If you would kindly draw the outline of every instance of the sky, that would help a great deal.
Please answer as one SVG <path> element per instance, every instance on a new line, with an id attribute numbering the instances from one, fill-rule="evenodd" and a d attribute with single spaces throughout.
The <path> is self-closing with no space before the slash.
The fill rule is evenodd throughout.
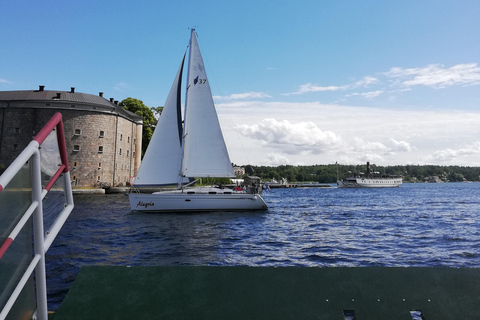
<path id="1" fill-rule="evenodd" d="M 231 161 L 238 165 L 268 165 L 362 164 L 368 161 L 381 166 L 417 164 L 480 166 L 480 2 L 476 0 L 437 1 L 429 0 L 375 0 L 219 1 L 127 1 L 123 0 L 43 1 L 16 0 L 3 3 L 0 9 L 0 27 L 3 46 L 0 52 L 0 90 L 33 90 L 44 84 L 46 90 L 68 90 L 74 86 L 77 92 L 95 94 L 104 91 L 104 97 L 121 101 L 128 97 L 140 99 L 149 107 L 163 106 L 189 41 L 190 28 L 195 28 Z"/>

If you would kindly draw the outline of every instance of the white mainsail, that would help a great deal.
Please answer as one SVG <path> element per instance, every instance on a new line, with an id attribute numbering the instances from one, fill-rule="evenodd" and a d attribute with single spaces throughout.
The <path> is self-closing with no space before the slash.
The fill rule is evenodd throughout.
<path id="1" fill-rule="evenodd" d="M 235 177 L 218 119 L 204 65 L 196 38 L 194 30 L 191 33 L 189 63 L 185 112 L 184 144 L 182 170 L 182 175 L 188 177 Z"/>
<path id="2" fill-rule="evenodd" d="M 178 183 L 181 163 L 182 139 L 181 102 L 181 95 L 182 73 L 185 57 L 184 55 L 182 62 L 165 103 L 163 111 L 160 117 L 135 179 L 134 186 L 159 185 L 174 185 Z"/>

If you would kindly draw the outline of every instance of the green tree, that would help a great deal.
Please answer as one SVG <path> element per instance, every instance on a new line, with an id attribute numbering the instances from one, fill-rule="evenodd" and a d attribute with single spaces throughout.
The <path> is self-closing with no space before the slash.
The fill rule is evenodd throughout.
<path id="1" fill-rule="evenodd" d="M 143 117 L 142 145 L 142 157 L 144 155 L 154 131 L 155 127 L 157 123 L 157 119 L 155 118 L 153 109 L 158 113 L 161 107 L 155 108 L 150 108 L 144 104 L 141 100 L 129 97 L 121 101 L 119 105 L 127 110 L 136 114 Z"/>
<path id="2" fill-rule="evenodd" d="M 163 106 L 158 106 L 160 107 L 153 107 L 151 108 L 154 113 L 157 119 L 158 118 L 159 118 L 161 114 L 162 113 L 164 108 Z"/>

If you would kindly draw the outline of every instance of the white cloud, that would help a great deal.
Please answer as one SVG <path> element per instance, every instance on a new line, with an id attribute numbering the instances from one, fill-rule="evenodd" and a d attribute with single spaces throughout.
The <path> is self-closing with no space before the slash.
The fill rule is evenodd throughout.
<path id="1" fill-rule="evenodd" d="M 388 143 L 377 142 L 373 141 L 366 141 L 358 137 L 353 137 L 353 143 L 351 143 L 351 148 L 348 148 L 354 153 L 365 154 L 367 157 L 360 156 L 359 159 L 365 160 L 366 159 L 371 158 L 372 160 L 378 158 L 383 158 L 376 153 L 380 153 L 385 156 L 390 156 L 396 154 L 396 152 L 411 152 L 412 149 L 410 143 L 403 141 L 398 141 L 393 138 L 388 139 Z"/>
<path id="2" fill-rule="evenodd" d="M 470 148 L 459 146 L 472 144 L 480 138 L 480 112 L 472 112 L 445 110 L 424 110 L 408 108 L 394 109 L 322 104 L 318 102 L 298 102 L 234 101 L 216 105 L 232 162 L 240 164 L 255 164 L 264 163 L 265 154 L 274 153 L 287 156 L 290 164 L 305 164 L 344 163 L 362 163 L 369 158 L 378 160 L 368 160 L 380 165 L 413 164 L 480 165 L 480 156 L 465 155 Z M 330 144 L 325 142 L 314 144 L 316 130 L 326 133 L 330 132 L 332 139 Z M 456 151 L 457 157 L 449 161 L 439 152 L 432 156 L 436 151 L 450 149 Z M 278 119 L 267 122 L 258 119 Z M 311 127 L 301 124 L 312 123 Z M 286 122 L 279 119 L 289 119 Z"/>
<path id="3" fill-rule="evenodd" d="M 465 64 L 458 64 L 446 69 L 442 64 L 432 64 L 424 67 L 416 68 L 405 68 L 395 67 L 386 72 L 379 74 L 380 78 L 370 76 L 366 76 L 360 80 L 349 84 L 337 86 L 322 86 L 310 82 L 300 85 L 297 91 L 290 93 L 284 93 L 285 96 L 296 95 L 300 95 L 313 92 L 340 91 L 352 90 L 359 88 L 366 88 L 372 85 L 381 85 L 383 81 L 389 78 L 396 80 L 390 84 L 395 93 L 407 91 L 413 86 L 420 85 L 436 88 L 443 88 L 455 85 L 462 85 L 466 86 L 473 85 L 480 85 L 480 67 L 475 63 L 469 63 Z M 368 99 L 374 99 L 386 91 L 384 90 L 377 90 L 368 92 L 347 94 L 345 97 L 359 96 Z"/>
<path id="4" fill-rule="evenodd" d="M 356 164 L 361 163 L 371 162 L 372 163 L 378 163 L 380 164 L 385 162 L 383 161 L 385 161 L 383 157 L 377 154 L 373 153 L 367 153 L 359 156 L 357 158 L 355 162 Z"/>
<path id="5" fill-rule="evenodd" d="M 9 83 L 11 82 L 5 79 L 0 78 L 0 83 Z"/>
<path id="6" fill-rule="evenodd" d="M 285 95 L 294 95 L 303 94 L 311 92 L 333 91 L 341 90 L 345 87 L 335 86 L 328 86 L 326 87 L 315 85 L 311 83 L 305 83 L 307 84 L 300 85 L 298 90 L 295 92 L 282 94 Z"/>
<path id="7" fill-rule="evenodd" d="M 409 143 L 405 141 L 398 141 L 393 138 L 390 138 L 389 140 L 393 147 L 392 150 L 394 151 L 411 152 L 412 150 L 410 143 Z"/>
<path id="8" fill-rule="evenodd" d="M 360 96 L 365 98 L 368 99 L 372 99 L 378 96 L 384 92 L 385 91 L 380 90 L 379 91 L 375 91 L 363 93 L 354 93 L 346 95 L 346 97 L 356 96 Z"/>
<path id="9" fill-rule="evenodd" d="M 304 84 L 299 86 L 299 89 L 295 92 L 282 94 L 285 95 L 297 95 L 312 92 L 332 91 L 345 90 L 352 89 L 360 87 L 366 87 L 370 85 L 378 82 L 378 79 L 370 76 L 366 76 L 361 80 L 351 84 L 340 86 L 320 86 L 315 84 L 309 83 Z"/>
<path id="10" fill-rule="evenodd" d="M 354 137 L 354 144 L 352 150 L 358 152 L 363 152 L 370 151 L 383 152 L 385 153 L 389 151 L 388 147 L 382 143 L 378 142 L 374 142 L 364 141 L 363 139 L 356 137 Z"/>
<path id="11" fill-rule="evenodd" d="M 460 84 L 467 85 L 476 85 L 480 84 L 480 67 L 477 66 L 477 63 L 472 63 L 468 64 L 459 64 L 446 69 L 440 64 L 432 64 L 422 68 L 414 68 L 404 69 L 396 67 L 395 68 L 391 68 L 389 72 L 384 74 L 388 77 L 398 79 L 401 85 L 406 86 L 422 85 L 437 88 L 443 88 L 449 86 Z"/>
<path id="12" fill-rule="evenodd" d="M 213 98 L 216 100 L 236 100 L 247 99 L 266 98 L 271 98 L 271 96 L 266 93 L 262 92 L 245 92 L 247 93 L 233 94 L 232 94 L 228 96 L 214 96 Z"/>
<path id="13" fill-rule="evenodd" d="M 422 160 L 423 160 L 427 163 L 454 163 L 461 164 L 465 161 L 462 158 L 466 157 L 471 158 L 475 157 L 477 159 L 480 155 L 480 140 L 469 145 L 464 146 L 464 147 L 456 149 L 448 148 L 440 150 L 434 152 L 430 155 L 422 156 Z"/>
<path id="14" fill-rule="evenodd" d="M 338 144 L 342 139 L 331 131 L 322 131 L 314 122 L 306 122 L 292 123 L 287 120 L 278 121 L 272 118 L 262 120 L 259 124 L 249 125 L 244 124 L 235 127 L 236 130 L 245 136 L 259 141 L 270 146 L 276 146 L 283 149 L 286 154 L 314 153 L 321 153 L 324 148 Z"/>
<path id="15" fill-rule="evenodd" d="M 262 165 L 269 166 L 274 166 L 285 165 L 290 163 L 289 159 L 285 156 L 281 154 L 277 153 L 268 153 L 261 159 L 262 161 Z"/>
<path id="16" fill-rule="evenodd" d="M 372 84 L 378 83 L 378 79 L 374 77 L 369 76 L 365 76 L 362 80 L 356 82 L 348 87 L 353 88 L 362 87 L 366 87 Z"/>

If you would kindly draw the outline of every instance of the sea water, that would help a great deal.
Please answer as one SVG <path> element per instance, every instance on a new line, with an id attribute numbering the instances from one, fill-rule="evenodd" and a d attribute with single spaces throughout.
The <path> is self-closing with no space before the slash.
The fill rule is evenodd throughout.
<path id="1" fill-rule="evenodd" d="M 74 197 L 75 208 L 47 254 L 47 280 L 50 310 L 57 309 L 83 265 L 141 265 L 145 266 L 168 265 L 251 266 L 303 266 L 307 267 L 372 266 L 480 267 L 480 183 L 451 183 L 423 184 L 403 184 L 400 188 L 370 189 L 307 188 L 273 189 L 263 195 L 270 209 L 256 212 L 227 212 L 187 214 L 157 214 L 130 212 L 128 197 L 122 194 L 106 195 L 80 195 Z"/>

